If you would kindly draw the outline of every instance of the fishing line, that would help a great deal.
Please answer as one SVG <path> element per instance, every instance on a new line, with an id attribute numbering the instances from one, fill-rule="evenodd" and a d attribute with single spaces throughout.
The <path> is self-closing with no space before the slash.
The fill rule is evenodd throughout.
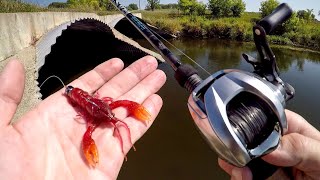
<path id="1" fill-rule="evenodd" d="M 64 87 L 66 87 L 63 81 L 62 80 L 62 79 L 55 75 L 52 75 L 50 76 L 43 81 L 39 87 L 40 89 L 46 81 L 52 78 L 56 78 L 61 82 Z"/>
<path id="2" fill-rule="evenodd" d="M 274 113 L 270 109 L 266 103 L 259 98 L 252 94 L 243 92 L 231 100 L 226 109 L 229 120 L 237 135 L 249 149 L 253 148 L 257 146 L 262 143 L 266 136 L 272 132 L 274 128 L 274 123 L 269 123 L 275 121 L 276 117 Z"/>
<path id="3" fill-rule="evenodd" d="M 203 67 L 193 59 L 189 56 L 186 54 L 181 50 L 167 40 L 159 34 L 150 28 L 148 29 L 151 31 L 167 43 L 180 53 L 186 57 L 192 62 L 196 65 L 202 70 L 210 76 L 211 74 Z"/>

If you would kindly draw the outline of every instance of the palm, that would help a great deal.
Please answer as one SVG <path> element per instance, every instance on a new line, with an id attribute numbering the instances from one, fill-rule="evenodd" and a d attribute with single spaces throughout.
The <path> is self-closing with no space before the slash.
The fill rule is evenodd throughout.
<path id="1" fill-rule="evenodd" d="M 64 90 L 60 90 L 40 103 L 38 107 L 21 118 L 18 123 L 4 127 L 0 132 L 0 147 L 3 147 L 0 156 L 0 169 L 1 175 L 0 179 L 18 179 L 17 176 L 26 177 L 30 177 L 30 179 L 44 179 L 44 177 L 59 179 L 86 179 L 90 178 L 101 179 L 116 179 L 124 158 L 121 149 L 118 138 L 113 135 L 113 127 L 107 125 L 97 128 L 93 135 L 99 150 L 99 163 L 96 168 L 89 168 L 81 150 L 81 145 L 82 137 L 86 129 L 85 119 L 76 118 L 78 113 L 75 108 L 71 106 L 67 99 L 63 94 Z M 91 93 L 97 90 L 101 96 L 109 96 L 114 98 L 127 99 L 133 100 L 143 104 L 152 114 L 152 119 L 149 123 L 145 124 L 136 120 L 132 117 L 127 117 L 125 109 L 115 109 L 116 116 L 125 121 L 130 127 L 132 142 L 138 140 L 149 127 L 161 108 L 162 102 L 160 97 L 153 94 L 165 83 L 165 77 L 163 72 L 156 70 L 156 61 L 147 58 L 134 63 L 133 65 L 115 76 L 121 69 L 123 65 L 117 60 L 110 61 L 102 65 L 71 83 L 71 85 L 81 88 Z M 127 153 L 131 147 L 127 137 L 127 132 L 120 126 L 120 132 L 124 140 L 124 150 Z M 107 72 L 106 67 L 110 67 Z"/>

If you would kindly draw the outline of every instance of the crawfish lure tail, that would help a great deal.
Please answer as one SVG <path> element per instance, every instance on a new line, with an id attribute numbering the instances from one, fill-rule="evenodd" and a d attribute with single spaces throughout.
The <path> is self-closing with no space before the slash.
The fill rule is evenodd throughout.
<path id="1" fill-rule="evenodd" d="M 90 166 L 94 167 L 97 165 L 99 161 L 99 157 L 98 150 L 94 141 L 91 136 L 92 136 L 92 132 L 94 131 L 94 127 L 93 126 L 89 126 L 83 137 L 82 145 L 82 149 L 85 157 L 89 165 Z"/>
<path id="2" fill-rule="evenodd" d="M 128 111 L 129 115 L 131 115 L 138 119 L 139 120 L 143 121 L 147 121 L 151 119 L 151 115 L 147 109 L 145 107 L 138 103 L 133 101 L 125 100 L 118 100 L 113 102 L 109 105 L 111 109 L 113 109 L 119 107 L 125 107 Z"/>

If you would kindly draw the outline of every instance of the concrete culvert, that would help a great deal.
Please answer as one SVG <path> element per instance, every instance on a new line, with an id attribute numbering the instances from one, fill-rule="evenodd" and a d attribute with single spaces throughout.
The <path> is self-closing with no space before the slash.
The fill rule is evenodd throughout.
<path id="1" fill-rule="evenodd" d="M 51 51 L 45 58 L 45 64 L 40 68 L 39 73 L 38 82 L 41 84 L 45 79 L 51 75 L 55 75 L 61 78 L 63 82 L 67 83 L 101 63 L 111 58 L 116 57 L 122 59 L 125 63 L 125 65 L 129 65 L 134 61 L 148 54 L 140 49 L 135 47 L 116 38 L 115 37 L 111 29 L 105 24 L 99 21 L 91 19 L 84 19 L 71 24 L 67 29 L 62 32 L 61 36 L 58 37 L 55 44 L 51 47 Z M 43 99 L 59 89 L 62 88 L 62 84 L 56 80 L 49 80 L 39 89 Z"/>

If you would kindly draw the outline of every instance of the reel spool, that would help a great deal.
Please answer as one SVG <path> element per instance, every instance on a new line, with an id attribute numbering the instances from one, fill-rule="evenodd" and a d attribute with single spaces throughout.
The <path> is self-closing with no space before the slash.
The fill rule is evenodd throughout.
<path id="1" fill-rule="evenodd" d="M 285 89 L 274 85 L 268 81 L 255 74 L 239 70 L 232 69 L 217 72 L 205 80 L 194 90 L 189 98 L 188 105 L 196 125 L 205 137 L 208 143 L 219 155 L 223 159 L 234 165 L 241 167 L 247 165 L 250 161 L 263 155 L 273 150 L 279 145 L 281 134 L 287 130 L 287 123 L 284 111 L 285 101 Z"/>
<path id="2" fill-rule="evenodd" d="M 248 149 L 252 149 L 262 143 L 273 130 L 274 130 L 275 126 L 277 117 L 267 104 L 262 100 L 258 97 L 252 94 L 243 92 L 238 94 L 235 98 L 231 100 L 227 106 L 227 114 L 230 122 L 235 132 L 243 144 L 247 144 L 246 145 Z"/>

